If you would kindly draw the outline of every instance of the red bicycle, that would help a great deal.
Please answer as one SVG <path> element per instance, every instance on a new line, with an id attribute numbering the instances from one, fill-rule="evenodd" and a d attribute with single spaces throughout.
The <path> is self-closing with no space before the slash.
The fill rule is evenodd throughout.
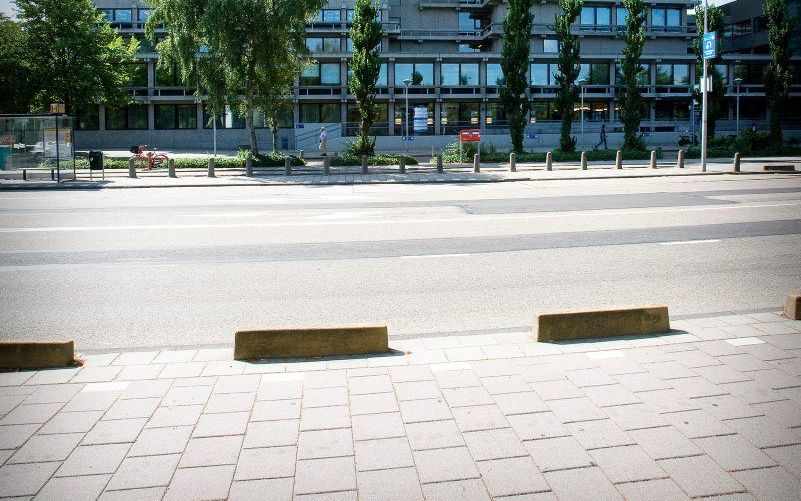
<path id="1" fill-rule="evenodd" d="M 137 144 L 139 145 L 132 146 L 130 150 L 133 154 L 131 157 L 138 168 L 146 170 L 152 170 L 154 167 L 158 167 L 166 163 L 169 159 L 167 155 L 162 153 L 157 153 L 155 148 L 151 151 L 147 151 L 144 149 L 148 146 L 144 144 Z"/>

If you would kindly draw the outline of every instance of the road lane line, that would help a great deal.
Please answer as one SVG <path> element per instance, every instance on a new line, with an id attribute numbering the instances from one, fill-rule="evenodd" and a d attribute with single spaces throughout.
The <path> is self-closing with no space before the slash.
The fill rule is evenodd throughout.
<path id="1" fill-rule="evenodd" d="M 432 258 L 457 257 L 469 256 L 473 254 L 470 253 L 453 253 L 449 254 L 441 254 L 419 255 L 411 255 L 399 256 L 399 258 L 404 259 Z"/>
<path id="2" fill-rule="evenodd" d="M 660 245 L 677 245 L 694 244 L 709 243 L 713 243 L 720 242 L 720 239 L 707 239 L 703 240 L 695 240 L 679 241 L 663 242 L 659 242 Z"/>

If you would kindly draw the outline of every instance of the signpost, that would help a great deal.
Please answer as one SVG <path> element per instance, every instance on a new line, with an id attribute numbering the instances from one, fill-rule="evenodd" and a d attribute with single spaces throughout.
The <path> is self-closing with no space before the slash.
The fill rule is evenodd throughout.
<path id="1" fill-rule="evenodd" d="M 711 82 L 708 73 L 709 60 L 715 58 L 717 52 L 715 32 L 709 32 L 708 23 L 708 2 L 704 0 L 704 33 L 702 39 L 702 56 L 703 60 L 702 89 L 702 128 L 701 133 L 702 137 L 701 152 L 701 164 L 702 172 L 706 172 L 707 162 L 707 141 L 708 119 L 708 92 L 711 86 Z"/>
<path id="2" fill-rule="evenodd" d="M 459 135 L 460 151 L 460 157 L 459 161 L 462 162 L 462 147 L 463 143 L 469 143 L 471 142 L 480 143 L 481 140 L 480 129 L 465 129 L 460 131 Z"/>

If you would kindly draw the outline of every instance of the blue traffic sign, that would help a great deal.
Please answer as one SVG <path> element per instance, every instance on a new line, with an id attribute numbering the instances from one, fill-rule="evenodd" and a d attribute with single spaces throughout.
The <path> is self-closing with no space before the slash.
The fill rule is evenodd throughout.
<path id="1" fill-rule="evenodd" d="M 295 125 L 296 129 L 304 129 L 304 124 L 302 123 L 296 123 Z"/>
<path id="2" fill-rule="evenodd" d="M 402 136 L 402 141 L 412 141 L 414 140 L 414 136 Z"/>
<path id="3" fill-rule="evenodd" d="M 526 138 L 529 139 L 535 139 L 539 136 L 536 134 L 526 134 Z"/>
<path id="4" fill-rule="evenodd" d="M 702 40 L 702 47 L 703 59 L 713 59 L 717 56 L 716 45 L 716 32 L 712 31 L 704 34 Z"/>

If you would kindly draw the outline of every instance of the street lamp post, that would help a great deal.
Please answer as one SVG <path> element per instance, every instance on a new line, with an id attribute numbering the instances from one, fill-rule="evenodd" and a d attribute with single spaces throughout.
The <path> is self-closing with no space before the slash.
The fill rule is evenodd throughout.
<path id="1" fill-rule="evenodd" d="M 581 79 L 577 82 L 580 87 L 581 109 L 581 145 L 582 149 L 585 145 L 584 124 L 584 85 L 587 79 Z"/>
<path id="2" fill-rule="evenodd" d="M 708 101 L 708 96 L 707 98 L 709 84 L 708 79 L 708 58 L 702 57 L 703 61 L 702 86 L 702 128 L 701 132 L 702 136 L 701 153 L 701 168 L 702 172 L 706 172 L 707 162 L 707 153 L 708 109 L 707 105 Z M 707 0 L 703 0 L 704 18 L 704 35 L 708 34 L 708 5 Z"/>
<path id="3" fill-rule="evenodd" d="M 737 77 L 734 81 L 736 88 L 736 136 L 740 137 L 739 136 L 740 130 L 739 122 L 740 116 L 740 86 L 744 79 Z"/>
<path id="4" fill-rule="evenodd" d="M 405 131 L 406 153 L 408 157 L 409 151 L 409 140 L 408 113 L 408 88 L 412 80 L 406 77 L 403 81 L 405 88 L 405 110 L 404 117 Z"/>

